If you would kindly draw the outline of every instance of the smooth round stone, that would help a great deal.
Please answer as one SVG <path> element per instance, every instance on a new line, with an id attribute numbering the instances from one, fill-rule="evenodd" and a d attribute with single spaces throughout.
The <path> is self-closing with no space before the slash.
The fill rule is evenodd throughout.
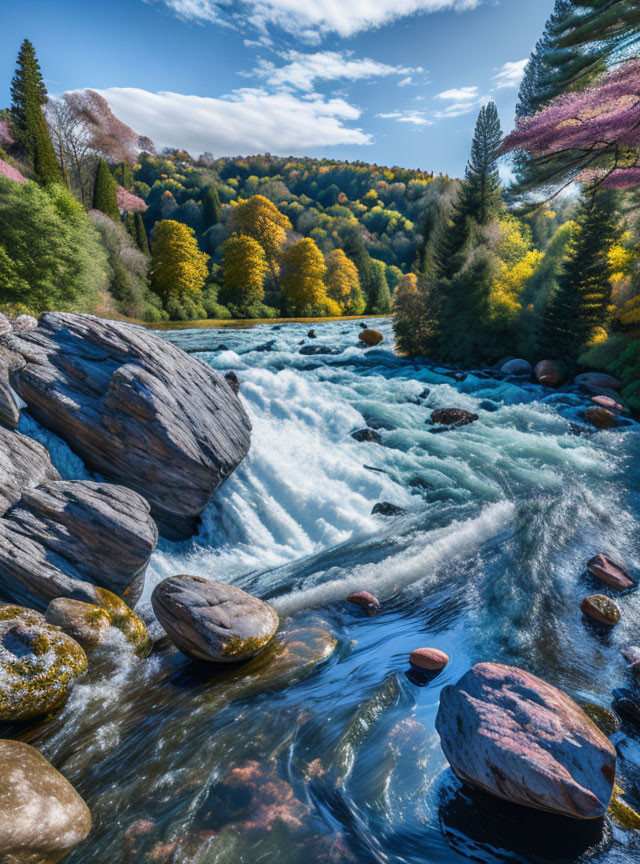
<path id="1" fill-rule="evenodd" d="M 591 402 L 600 407 L 615 413 L 623 412 L 623 406 L 611 397 L 602 395 L 591 396 Z"/>
<path id="2" fill-rule="evenodd" d="M 537 380 L 541 385 L 551 387 L 558 387 L 562 380 L 562 375 L 558 366 L 553 361 L 547 360 L 542 360 L 535 366 L 534 373 Z"/>
<path id="3" fill-rule="evenodd" d="M 627 590 L 633 587 L 635 583 L 629 576 L 628 572 L 605 555 L 600 554 L 589 560 L 587 564 L 587 568 L 590 573 L 604 583 L 615 590 L 620 591 Z"/>
<path id="4" fill-rule="evenodd" d="M 380 606 L 380 601 L 373 595 L 369 592 L 365 591 L 360 591 L 358 592 L 353 592 L 347 596 L 347 601 L 353 604 L 360 606 L 370 612 L 376 611 Z"/>
<path id="5" fill-rule="evenodd" d="M 0 740 L 0 861 L 10 864 L 55 864 L 88 837 L 92 824 L 91 814 L 85 803 L 68 781 L 34 748 L 22 742 L 11 740 Z"/>
<path id="6" fill-rule="evenodd" d="M 413 651 L 410 655 L 410 662 L 415 666 L 424 670 L 431 671 L 440 671 L 445 668 L 449 661 L 448 655 L 440 650 L 432 648 L 421 648 Z"/>
<path id="7" fill-rule="evenodd" d="M 602 430 L 614 428 L 617 424 L 617 419 L 614 413 L 605 408 L 599 407 L 591 407 L 585 410 L 584 415 L 586 420 L 598 429 Z"/>
<path id="8" fill-rule="evenodd" d="M 621 387 L 620 381 L 614 377 L 604 373 L 594 373 L 586 373 L 576 376 L 574 380 L 575 384 L 588 388 L 598 388 L 619 391 Z"/>
<path id="9" fill-rule="evenodd" d="M 508 375 L 517 376 L 531 376 L 533 372 L 533 366 L 527 361 L 523 359 L 513 359 L 504 364 L 501 368 L 502 372 Z"/>
<path id="10" fill-rule="evenodd" d="M 614 626 L 620 621 L 621 615 L 619 610 L 615 603 L 607 597 L 603 595 L 591 595 L 583 600 L 580 607 L 582 612 L 599 623 L 610 627 Z"/>
<path id="11" fill-rule="evenodd" d="M 91 604 L 67 598 L 61 597 L 53 600 L 46 609 L 45 618 L 48 623 L 59 627 L 76 641 L 86 650 L 94 648 L 102 641 L 111 627 L 111 620 L 109 615 L 105 610 Z"/>
<path id="12" fill-rule="evenodd" d="M 279 626 L 278 614 L 271 605 L 236 587 L 188 575 L 180 575 L 166 579 L 155 588 L 152 595 L 152 606 L 160 623 L 176 646 L 189 657 L 209 662 L 235 662 L 245 660 L 257 654 L 271 641 Z"/>
<path id="13" fill-rule="evenodd" d="M 0 606 L 0 720 L 13 721 L 29 719 L 42 715 L 57 707 L 66 700 L 70 686 L 76 678 L 87 669 L 87 660 L 85 652 L 77 642 L 58 628 L 48 623 L 40 613 L 15 605 Z"/>
<path id="14" fill-rule="evenodd" d="M 380 332 L 368 328 L 361 331 L 358 335 L 359 339 L 368 347 L 372 347 L 376 346 L 382 342 L 384 337 Z"/>

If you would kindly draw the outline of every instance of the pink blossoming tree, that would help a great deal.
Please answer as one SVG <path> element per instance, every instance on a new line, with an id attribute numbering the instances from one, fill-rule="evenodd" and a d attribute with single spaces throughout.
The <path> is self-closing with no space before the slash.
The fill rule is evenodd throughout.
<path id="1" fill-rule="evenodd" d="M 131 193 L 122 186 L 118 186 L 117 195 L 118 207 L 121 213 L 124 212 L 143 212 L 147 210 L 147 206 L 143 199 Z"/>
<path id="2" fill-rule="evenodd" d="M 5 161 L 0 159 L 0 177 L 11 179 L 19 183 L 27 183 L 27 179 L 15 168 Z"/>

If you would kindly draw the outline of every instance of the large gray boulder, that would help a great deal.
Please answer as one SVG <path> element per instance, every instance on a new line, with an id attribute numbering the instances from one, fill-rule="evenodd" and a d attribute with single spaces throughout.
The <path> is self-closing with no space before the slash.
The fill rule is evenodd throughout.
<path id="1" fill-rule="evenodd" d="M 279 625 L 278 614 L 271 605 L 236 587 L 187 575 L 167 578 L 155 588 L 152 597 L 152 606 L 159 621 L 177 647 L 189 657 L 210 662 L 235 662 L 247 659 L 259 653 L 275 635 Z"/>
<path id="2" fill-rule="evenodd" d="M 60 476 L 52 464 L 46 448 L 32 439 L 19 433 L 10 431 L 0 426 L 0 516 L 19 500 L 24 490 L 35 487 L 46 481 L 59 480 Z"/>
<path id="3" fill-rule="evenodd" d="M 144 329 L 91 316 L 51 312 L 43 314 L 36 330 L 0 335 L 0 344 L 24 359 L 25 365 L 10 372 L 10 384 L 38 422 L 64 439 L 87 466 L 109 480 L 139 492 L 150 502 L 153 514 L 165 535 L 175 540 L 189 536 L 216 489 L 242 461 L 250 446 L 250 422 L 240 401 L 222 377 L 209 366 Z"/>
<path id="4" fill-rule="evenodd" d="M 85 481 L 52 481 L 44 482 L 36 489 L 24 489 L 18 501 L 0 520 L 0 597 L 44 610 L 51 599 L 68 597 L 99 605 L 94 586 L 105 588 L 124 598 L 133 607 L 142 589 L 144 573 L 157 541 L 157 532 L 147 501 L 136 493 L 121 486 Z"/>
<path id="5" fill-rule="evenodd" d="M 457 684 L 443 688 L 436 723 L 445 756 L 460 780 L 510 802 L 579 819 L 593 819 L 602 816 L 609 806 L 615 779 L 616 753 L 612 744 L 569 696 L 533 675 L 517 668 L 491 663 L 480 663 L 465 674 Z"/>
<path id="6" fill-rule="evenodd" d="M 56 864 L 87 837 L 91 829 L 92 821 L 89 809 L 70 783 L 34 748 L 22 742 L 11 740 L 0 740 L 0 862 L 12 864 Z"/>

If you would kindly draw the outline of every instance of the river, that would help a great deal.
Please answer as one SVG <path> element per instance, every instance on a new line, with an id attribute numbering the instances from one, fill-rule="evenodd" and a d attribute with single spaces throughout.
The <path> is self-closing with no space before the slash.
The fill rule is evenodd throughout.
<path id="1" fill-rule="evenodd" d="M 282 619 L 282 633 L 264 655 L 244 666 L 223 672 L 197 666 L 167 647 L 143 662 L 118 645 L 100 649 L 61 715 L 31 732 L 28 739 L 73 782 L 95 815 L 91 838 L 67 859 L 70 864 L 131 862 L 179 864 L 366 862 L 429 864 L 596 861 L 606 864 L 640 861 L 640 840 L 606 821 L 585 825 L 511 807 L 464 790 L 447 767 L 434 726 L 441 687 L 456 682 L 475 662 L 491 660 L 521 666 L 578 697 L 610 708 L 614 689 L 631 686 L 620 648 L 640 641 L 640 598 L 634 592 L 618 599 L 623 621 L 604 637 L 580 613 L 581 598 L 602 589 L 585 576 L 585 561 L 600 551 L 640 569 L 640 425 L 597 433 L 580 419 L 585 397 L 548 391 L 531 383 L 472 374 L 457 382 L 430 364 L 396 357 L 389 320 L 372 322 L 386 337 L 380 348 L 361 350 L 356 321 L 165 332 L 160 335 L 223 371 L 235 369 L 253 425 L 251 454 L 215 496 L 196 539 L 178 544 L 161 541 L 150 563 L 139 611 L 148 618 L 152 587 L 170 574 L 189 573 L 238 585 L 274 603 Z M 613 737 L 619 753 L 619 778 L 629 804 L 640 807 L 640 737 L 627 725 Z M 442 648 L 452 660 L 439 676 L 428 678 L 411 669 L 407 658 L 414 647 Z M 432 408 L 453 406 L 479 413 L 478 423 L 438 434 L 428 422 Z M 64 477 L 84 477 L 84 468 L 63 446 L 26 419 L 21 428 L 45 439 Z M 344 601 L 348 593 L 361 588 L 379 596 L 381 609 L 373 618 Z M 382 443 L 357 443 L 349 433 L 367 426 L 380 431 Z M 371 514 L 375 504 L 385 500 L 405 510 L 392 518 Z M 329 347 L 331 354 L 300 355 L 301 344 Z M 306 338 L 311 325 L 319 338 Z"/>

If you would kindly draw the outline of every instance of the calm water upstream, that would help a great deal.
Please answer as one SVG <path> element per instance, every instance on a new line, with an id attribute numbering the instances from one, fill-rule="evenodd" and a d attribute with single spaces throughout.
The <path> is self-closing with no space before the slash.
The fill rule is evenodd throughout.
<path id="1" fill-rule="evenodd" d="M 235 670 L 204 669 L 168 648 L 141 662 L 120 647 L 95 656 L 89 676 L 76 686 L 63 714 L 27 737 L 75 784 L 95 815 L 92 838 L 67 859 L 70 864 L 116 864 L 124 862 L 183 864 L 354 862 L 487 862 L 640 862 L 640 839 L 604 822 L 584 825 L 519 810 L 466 792 L 448 771 L 434 726 L 440 690 L 479 661 L 493 660 L 521 666 L 583 699 L 610 706 L 614 688 L 630 686 L 620 648 L 640 641 L 640 594 L 621 597 L 622 623 L 605 639 L 585 622 L 578 606 L 596 588 L 584 574 L 586 560 L 601 550 L 640 570 L 640 426 L 600 433 L 578 429 L 581 398 L 550 393 L 537 386 L 470 375 L 460 384 L 424 365 L 395 357 L 389 321 L 375 322 L 386 338 L 380 349 L 360 350 L 356 321 L 312 325 L 319 338 L 305 340 L 310 324 L 262 325 L 250 330 L 191 330 L 161 334 L 221 370 L 235 369 L 254 427 L 250 456 L 215 497 L 196 540 L 177 545 L 162 541 L 151 562 L 140 608 L 146 615 L 152 586 L 170 574 L 189 573 L 236 584 L 274 603 L 281 615 L 283 632 L 263 656 Z M 620 756 L 619 775 L 628 804 L 640 808 L 640 734 L 625 725 L 614 738 Z M 431 408 L 453 406 L 474 410 L 481 418 L 471 426 L 434 435 L 427 423 Z M 423 645 L 443 649 L 452 659 L 445 672 L 430 680 L 410 670 L 408 652 Z M 383 601 L 380 613 L 370 619 L 343 599 L 354 589 L 369 589 Z M 55 461 L 67 477 L 83 476 L 83 466 L 47 434 Z M 349 433 L 368 425 L 381 431 L 383 445 L 355 442 Z M 378 501 L 388 501 L 407 510 L 393 519 L 370 515 Z M 337 350 L 338 354 L 301 356 L 300 341 Z M 25 419 L 24 431 L 38 431 Z"/>

